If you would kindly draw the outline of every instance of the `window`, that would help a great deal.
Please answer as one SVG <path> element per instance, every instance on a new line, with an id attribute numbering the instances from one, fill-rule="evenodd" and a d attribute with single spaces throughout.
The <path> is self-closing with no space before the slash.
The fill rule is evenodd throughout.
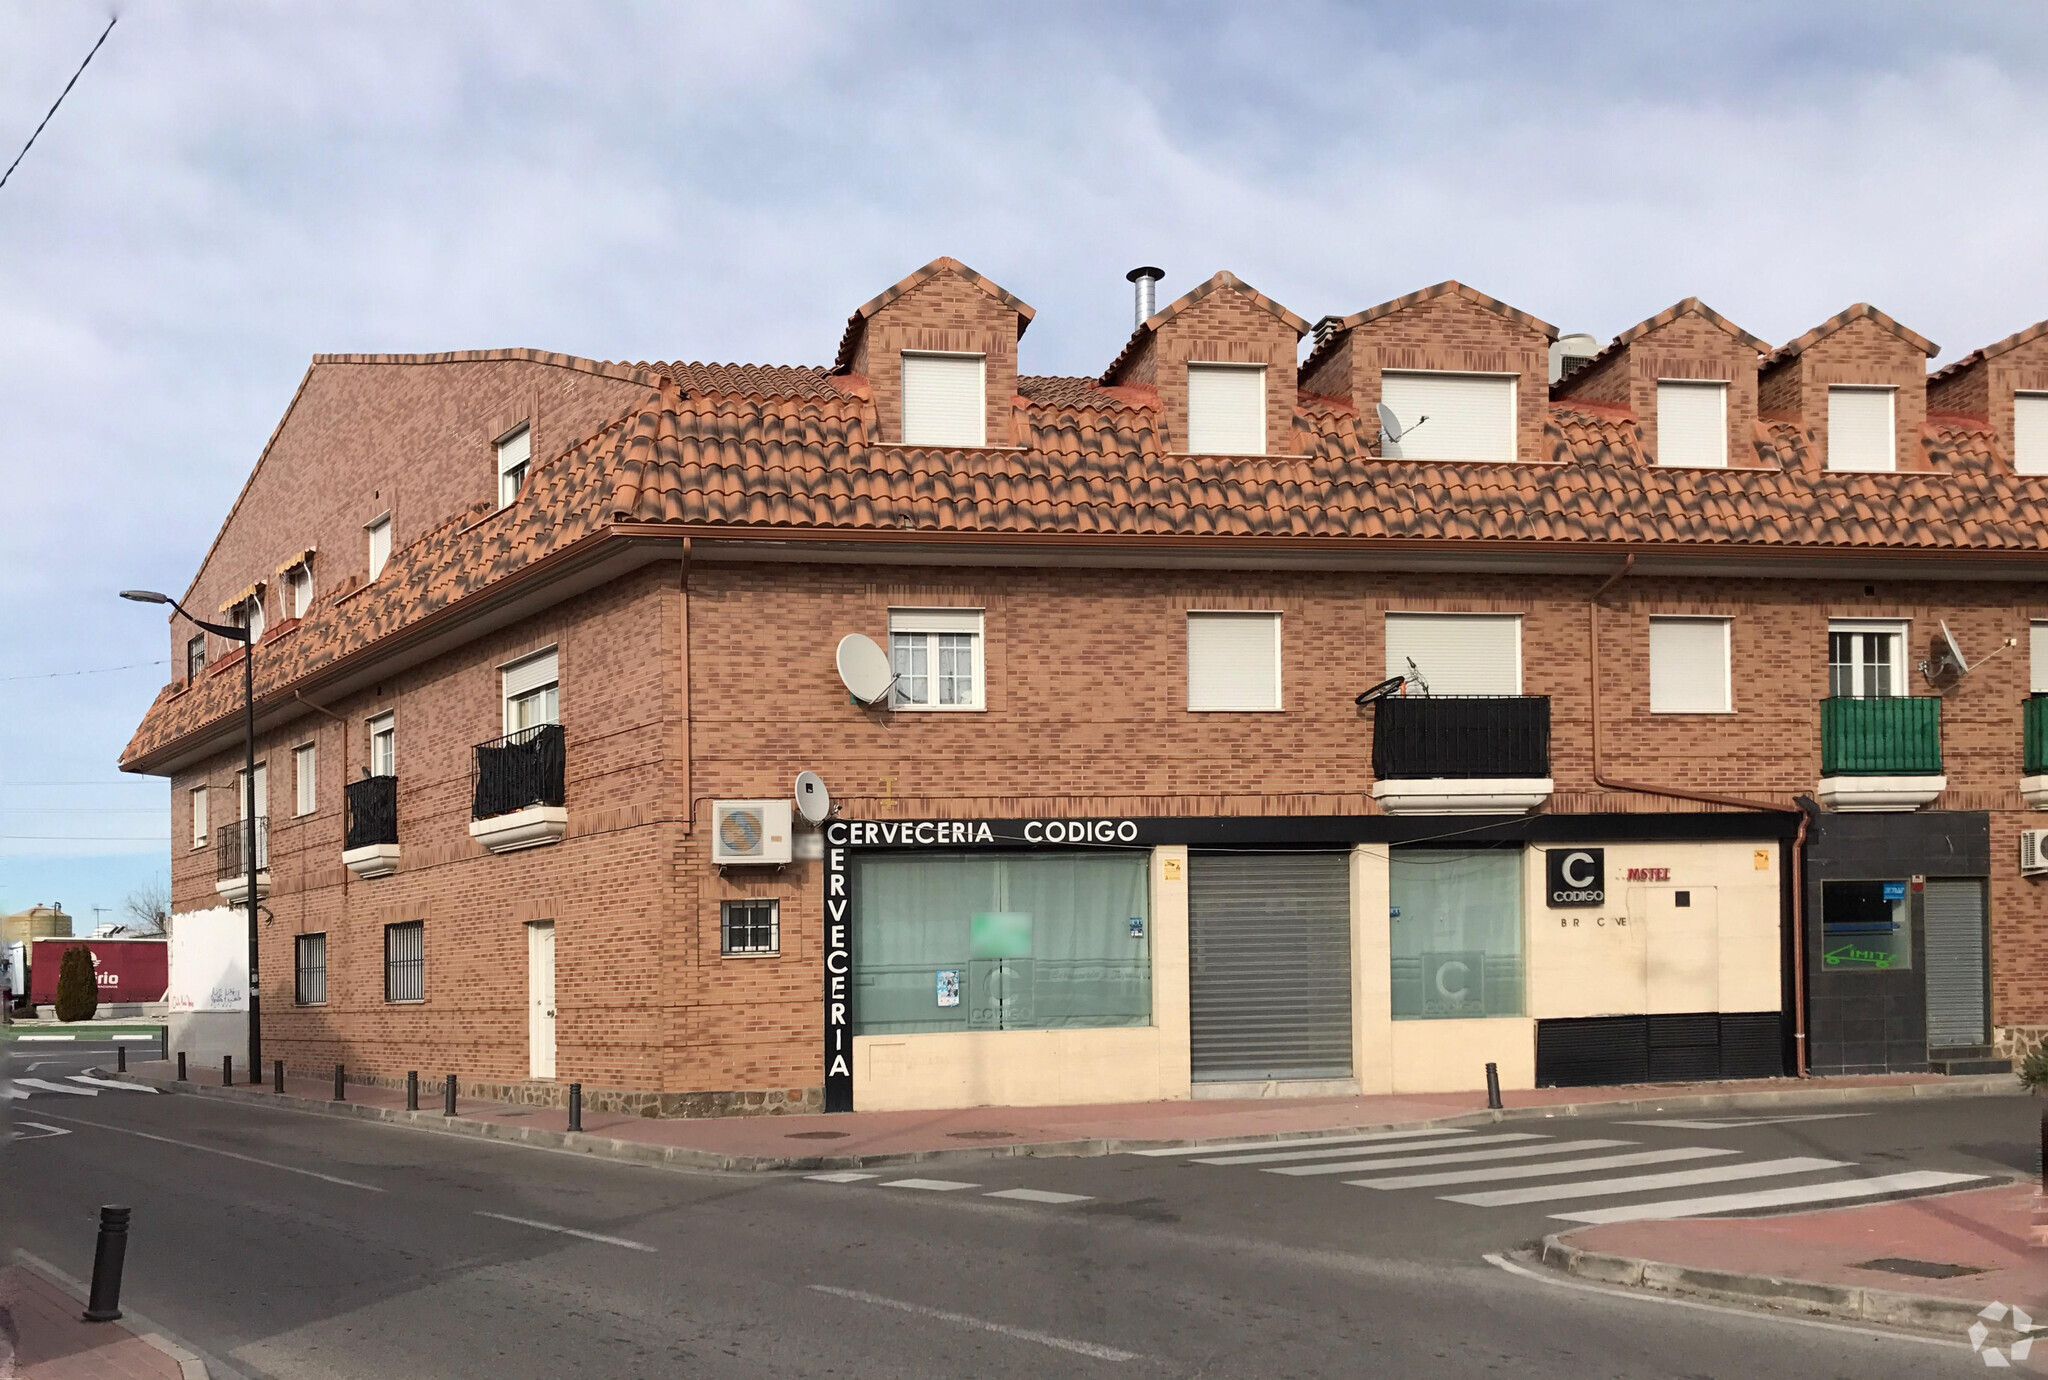
<path id="1" fill-rule="evenodd" d="M 1520 615 L 1389 613 L 1386 617 L 1386 676 L 1412 677 L 1407 693 L 1443 696 L 1513 696 L 1521 694 Z"/>
<path id="2" fill-rule="evenodd" d="M 531 438 L 530 425 L 522 424 L 497 442 L 495 446 L 498 478 L 498 503 L 501 508 L 509 505 L 517 498 L 528 471 L 531 455 Z"/>
<path id="3" fill-rule="evenodd" d="M 2030 691 L 2035 694 L 2048 694 L 2048 621 L 2035 620 L 2030 625 Z"/>
<path id="4" fill-rule="evenodd" d="M 387 514 L 374 520 L 365 528 L 368 545 L 368 578 L 373 581 L 379 576 L 389 558 L 391 549 L 391 519 Z"/>
<path id="5" fill-rule="evenodd" d="M 538 725 L 558 723 L 558 666 L 556 649 L 551 648 L 501 668 L 504 732 L 509 735 Z"/>
<path id="6" fill-rule="evenodd" d="M 1725 468 L 1728 463 L 1727 383 L 1715 382 L 1659 380 L 1657 402 L 1658 464 L 1664 466 Z"/>
<path id="7" fill-rule="evenodd" d="M 295 938 L 295 1000 L 298 1005 L 323 1005 L 327 999 L 327 958 L 325 933 L 302 934 Z"/>
<path id="8" fill-rule="evenodd" d="M 188 682 L 195 682 L 204 670 L 206 663 L 206 637 L 202 634 L 190 638 L 186 645 L 186 678 Z"/>
<path id="9" fill-rule="evenodd" d="M 254 814 L 259 818 L 267 818 L 267 762 L 257 762 L 254 771 Z M 249 772 L 240 770 L 237 774 L 237 786 L 238 818 L 247 819 L 250 814 Z"/>
<path id="10" fill-rule="evenodd" d="M 1913 951 L 1907 879 L 1822 882 L 1823 964 L 1827 971 L 1871 971 L 1912 969 Z"/>
<path id="11" fill-rule="evenodd" d="M 2048 474 L 2048 392 L 2015 392 L 2014 399 L 2013 454 L 2017 473 L 2035 475 Z"/>
<path id="12" fill-rule="evenodd" d="M 1104 850 L 1086 853 L 873 854 L 856 860 L 853 935 L 853 1030 L 856 1035 L 940 1031 L 1093 1028 L 1149 1025 L 1152 1020 L 1148 854 Z"/>
<path id="13" fill-rule="evenodd" d="M 775 954 L 779 952 L 779 900 L 729 900 L 721 902 L 722 938 L 722 953 L 727 955 L 744 954 Z"/>
<path id="14" fill-rule="evenodd" d="M 308 743 L 294 749 L 295 785 L 295 814 L 302 816 L 314 813 L 317 807 L 316 774 L 316 744 Z"/>
<path id="15" fill-rule="evenodd" d="M 1187 449 L 1190 453 L 1252 456 L 1266 454 L 1266 367 L 1191 363 L 1188 367 L 1188 422 Z"/>
<path id="16" fill-rule="evenodd" d="M 250 644 L 260 641 L 266 626 L 265 608 L 260 590 L 235 607 L 231 620 L 234 626 L 248 630 Z"/>
<path id="17" fill-rule="evenodd" d="M 1725 713 L 1731 711 L 1730 621 L 1724 618 L 1652 617 L 1649 623 L 1650 707 L 1652 713 Z"/>
<path id="18" fill-rule="evenodd" d="M 903 440 L 904 444 L 955 447 L 980 447 L 986 444 L 986 404 L 985 361 L 982 356 L 907 352 L 901 353 Z"/>
<path id="19" fill-rule="evenodd" d="M 1277 711 L 1281 709 L 1281 615 L 1276 612 L 1190 611 L 1187 616 L 1188 709 L 1197 712 Z"/>
<path id="20" fill-rule="evenodd" d="M 192 827 L 192 848 L 197 849 L 207 846 L 209 835 L 208 788 L 202 786 L 191 789 L 189 793 Z"/>
<path id="21" fill-rule="evenodd" d="M 1381 374 L 1382 403 L 1394 413 L 1403 431 L 1398 441 L 1383 440 L 1383 454 L 1386 458 L 1510 462 L 1517 458 L 1517 377 L 1512 375 L 1464 374 L 1434 371 L 1387 371 Z"/>
<path id="22" fill-rule="evenodd" d="M 385 1001 L 390 1002 L 417 1002 L 424 1000 L 424 981 L 423 922 L 414 921 L 385 926 Z"/>
<path id="23" fill-rule="evenodd" d="M 1864 622 L 1832 619 L 1829 628 L 1829 696 L 1834 697 L 1876 697 L 1901 696 L 1908 693 L 1904 652 L 1905 624 L 1894 622 Z"/>
<path id="24" fill-rule="evenodd" d="M 370 774 L 374 776 L 395 776 L 395 716 L 387 713 L 371 718 L 367 724 Z"/>
<path id="25" fill-rule="evenodd" d="M 897 678 L 892 693 L 892 705 L 897 708 L 968 711 L 985 709 L 983 662 L 983 612 L 978 609 L 891 609 L 890 614 L 891 664 Z"/>
<path id="26" fill-rule="evenodd" d="M 288 571 L 286 595 L 288 616 L 295 619 L 303 617 L 310 605 L 313 593 L 313 578 L 310 556 Z"/>
<path id="27" fill-rule="evenodd" d="M 1831 386 L 1828 391 L 1827 469 L 1835 471 L 1892 472 L 1897 463 L 1894 424 L 1895 389 L 1887 387 L 1855 387 Z"/>
<path id="28" fill-rule="evenodd" d="M 1523 1008 L 1522 860 L 1518 851 L 1393 848 L 1390 857 L 1392 1015 L 1396 1019 L 1472 1018 L 1521 1015 Z"/>

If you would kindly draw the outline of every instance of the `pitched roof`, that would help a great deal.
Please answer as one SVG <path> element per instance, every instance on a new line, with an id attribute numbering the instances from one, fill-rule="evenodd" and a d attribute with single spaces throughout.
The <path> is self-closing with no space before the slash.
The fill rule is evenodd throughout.
<path id="1" fill-rule="evenodd" d="M 906 277 L 856 309 L 849 319 L 835 358 L 834 371 L 850 370 L 857 345 L 867 320 L 877 311 L 945 271 L 949 271 L 984 291 L 998 302 L 1017 312 L 1020 338 L 1035 315 L 1035 310 L 1014 295 L 954 258 L 942 255 Z"/>
<path id="2" fill-rule="evenodd" d="M 724 394 L 771 399 L 790 398 L 820 400 L 841 396 L 846 390 L 835 384 L 833 371 L 821 366 L 777 366 L 676 361 L 636 364 L 631 367 L 669 378 L 687 394 Z"/>
<path id="3" fill-rule="evenodd" d="M 1220 270 L 1209 278 L 1156 312 L 1140 324 L 1100 378 L 1104 384 L 1113 384 L 1121 370 L 1134 358 L 1146 339 L 1194 305 L 1215 292 L 1226 288 L 1237 291 L 1274 316 L 1293 331 L 1297 339 L 1310 330 L 1310 324 L 1303 318 L 1245 283 L 1227 270 Z"/>
<path id="4" fill-rule="evenodd" d="M 1929 382 L 1940 380 L 1958 373 L 1969 367 L 1995 357 L 2048 334 L 2048 319 L 2033 324 L 1994 343 L 1975 349 L 1929 376 Z"/>
<path id="5" fill-rule="evenodd" d="M 1300 372 L 1305 378 L 1346 331 L 1440 297 L 1454 295 L 1515 322 L 1544 333 L 1547 339 L 1554 341 L 1560 336 L 1559 328 L 1530 314 L 1455 280 L 1447 280 L 1337 319 L 1301 366 Z"/>
<path id="6" fill-rule="evenodd" d="M 1740 343 L 1760 354 L 1770 351 L 1768 343 L 1736 325 L 1695 297 L 1688 297 L 1624 330 L 1593 356 L 1586 358 L 1552 385 L 1553 396 L 1564 396 L 1557 391 L 1569 382 L 1649 332 L 1670 324 L 1688 313 L 1696 314 L 1733 336 Z"/>
<path id="7" fill-rule="evenodd" d="M 1811 346 L 1859 319 L 1869 319 L 1899 337 L 1930 358 L 1939 353 L 1939 346 L 1901 324 L 1885 313 L 1867 303 L 1856 303 L 1769 354 L 1762 362 L 1761 369 L 1769 370 L 1795 357 Z"/>

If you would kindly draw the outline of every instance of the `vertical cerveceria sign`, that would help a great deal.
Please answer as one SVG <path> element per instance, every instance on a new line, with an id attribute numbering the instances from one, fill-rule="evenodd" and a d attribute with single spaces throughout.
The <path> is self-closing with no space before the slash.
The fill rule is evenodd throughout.
<path id="1" fill-rule="evenodd" d="M 825 970 L 825 1048 L 824 1111 L 847 1112 L 853 1111 L 853 1093 L 851 1023 L 851 900 L 848 859 L 848 824 L 835 820 L 826 825 L 824 966 Z"/>

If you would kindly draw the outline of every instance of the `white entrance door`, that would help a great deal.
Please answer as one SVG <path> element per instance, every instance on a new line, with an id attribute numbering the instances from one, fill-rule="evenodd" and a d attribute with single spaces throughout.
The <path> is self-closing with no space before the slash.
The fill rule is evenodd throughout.
<path id="1" fill-rule="evenodd" d="M 528 924 L 529 948 L 529 1005 L 530 1077 L 537 1079 L 554 1079 L 556 1066 L 555 932 L 552 921 Z"/>

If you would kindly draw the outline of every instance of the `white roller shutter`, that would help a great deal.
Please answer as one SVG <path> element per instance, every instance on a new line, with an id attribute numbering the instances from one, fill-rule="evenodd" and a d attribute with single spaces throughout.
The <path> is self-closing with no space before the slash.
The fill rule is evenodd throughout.
<path id="1" fill-rule="evenodd" d="M 1385 442 L 1383 452 L 1387 458 L 1510 462 L 1516 459 L 1516 404 L 1517 380 L 1515 376 L 1391 370 L 1382 373 L 1381 401 L 1396 415 L 1404 431 L 1400 442 Z"/>
<path id="2" fill-rule="evenodd" d="M 548 685 L 558 683 L 558 661 L 556 648 L 549 649 L 506 666 L 502 669 L 504 698 L 509 701 Z"/>
<path id="3" fill-rule="evenodd" d="M 1730 709 L 1729 622 L 1720 618 L 1652 617 L 1649 624 L 1650 708 L 1655 713 L 1725 713 Z"/>
<path id="4" fill-rule="evenodd" d="M 1728 465 L 1727 384 L 1718 382 L 1659 381 L 1657 403 L 1657 464 L 1666 466 L 1723 468 Z"/>
<path id="5" fill-rule="evenodd" d="M 1389 614 L 1386 621 L 1387 676 L 1408 675 L 1411 658 L 1431 695 L 1517 695 L 1521 694 L 1520 621 L 1519 615 Z M 1407 693 L 1421 693 L 1421 687 L 1414 686 Z"/>
<path id="6" fill-rule="evenodd" d="M 983 630 L 983 610 L 976 608 L 893 608 L 889 611 L 890 631 L 895 632 L 970 634 L 979 635 Z"/>
<path id="7" fill-rule="evenodd" d="M 1197 711 L 1267 711 L 1280 709 L 1280 614 L 1264 612 L 1191 612 L 1188 616 L 1188 708 Z"/>
<path id="8" fill-rule="evenodd" d="M 901 354 L 903 397 L 903 440 L 904 444 L 957 447 L 979 447 L 985 445 L 986 425 L 985 360 L 980 356 L 936 354 L 905 351 Z"/>
<path id="9" fill-rule="evenodd" d="M 1892 388 L 1830 387 L 1827 469 L 1837 471 L 1884 472 L 1896 469 L 1894 417 L 1895 392 Z"/>
<path id="10" fill-rule="evenodd" d="M 1983 883 L 1973 880 L 1928 880 L 1924 887 L 1924 925 L 1926 964 L 1927 1044 L 1932 1049 L 1980 1046 L 1989 1039 L 1986 982 L 1986 945 Z"/>
<path id="11" fill-rule="evenodd" d="M 2033 621 L 2030 626 L 2030 656 L 2031 662 L 2030 689 L 2031 693 L 2048 693 L 2048 621 Z"/>
<path id="12" fill-rule="evenodd" d="M 2048 393 L 2016 393 L 2014 397 L 2014 456 L 2017 473 L 2036 475 L 2048 474 Z"/>
<path id="13" fill-rule="evenodd" d="M 1188 451 L 1193 454 L 1260 455 L 1266 454 L 1265 366 L 1193 364 L 1188 365 Z"/>

